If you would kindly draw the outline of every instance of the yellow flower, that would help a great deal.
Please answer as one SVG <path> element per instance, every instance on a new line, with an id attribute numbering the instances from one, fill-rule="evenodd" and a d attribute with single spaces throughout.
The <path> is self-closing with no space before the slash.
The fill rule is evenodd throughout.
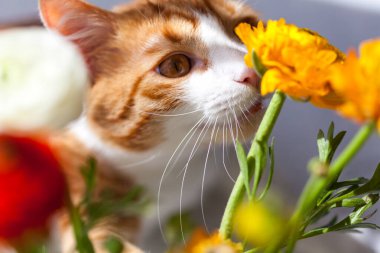
<path id="1" fill-rule="evenodd" d="M 185 252 L 188 253 L 208 253 L 212 252 L 229 253 L 243 253 L 243 246 L 239 243 L 235 243 L 228 239 L 223 239 L 220 234 L 216 232 L 210 235 L 208 235 L 203 229 L 199 229 L 194 232 L 192 237 L 186 247 Z"/>
<path id="2" fill-rule="evenodd" d="M 327 73 L 330 66 L 334 63 L 344 59 L 344 55 L 336 48 L 329 44 L 328 40 L 316 33 L 306 29 L 299 28 L 295 25 L 287 24 L 283 18 L 277 21 L 269 20 L 266 27 L 260 21 L 257 27 L 252 27 L 248 24 L 240 24 L 236 29 L 236 33 L 247 47 L 248 53 L 245 57 L 246 64 L 251 67 L 255 67 L 252 58 L 252 53 L 255 52 L 261 62 L 267 69 L 262 81 L 261 94 L 265 95 L 278 89 L 290 96 L 299 100 L 311 100 L 312 103 L 322 107 L 332 107 L 340 103 L 340 99 L 335 95 L 327 81 Z"/>
<path id="3" fill-rule="evenodd" d="M 258 203 L 247 203 L 240 206 L 237 210 L 234 219 L 235 231 L 237 235 L 245 241 L 251 242 L 254 246 L 259 247 L 264 247 L 279 238 L 283 233 L 285 229 L 285 221 L 279 215 L 275 213 L 262 203 L 256 202 Z"/>
<path id="4" fill-rule="evenodd" d="M 360 50 L 360 59 L 354 51 L 350 52 L 345 62 L 340 64 L 336 64 L 332 67 L 330 76 L 331 80 L 331 84 L 338 94 L 343 97 L 345 102 L 340 106 L 337 109 L 339 113 L 358 122 L 363 122 L 376 119 L 378 128 L 380 131 L 380 38 L 362 43 Z"/>

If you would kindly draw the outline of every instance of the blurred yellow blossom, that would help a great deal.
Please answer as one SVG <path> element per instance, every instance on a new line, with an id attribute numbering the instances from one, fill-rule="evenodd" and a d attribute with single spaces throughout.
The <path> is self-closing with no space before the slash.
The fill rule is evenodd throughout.
<path id="1" fill-rule="evenodd" d="M 234 243 L 234 242 L 228 239 L 223 239 L 221 235 L 217 232 L 213 233 L 214 234 L 209 235 L 202 229 L 197 229 L 192 236 L 186 247 L 185 252 L 188 253 L 208 253 L 212 252 L 225 253 L 243 253 L 243 248 L 242 244 L 238 243 Z"/>
<path id="2" fill-rule="evenodd" d="M 265 247 L 270 243 L 281 237 L 285 229 L 285 222 L 282 217 L 271 210 L 264 204 L 259 202 L 253 203 L 246 203 L 241 205 L 237 210 L 234 219 L 235 232 L 242 240 L 247 241 L 251 243 L 257 247 Z"/>
<path id="3" fill-rule="evenodd" d="M 343 97 L 345 102 L 337 108 L 338 112 L 343 115 L 358 122 L 363 122 L 372 120 L 376 120 L 379 131 L 380 129 L 380 38 L 361 43 L 360 57 L 357 56 L 356 52 L 352 50 L 344 63 L 334 65 L 331 70 L 331 84 L 338 94 Z"/>
<path id="4" fill-rule="evenodd" d="M 277 21 L 269 20 L 266 26 L 261 21 L 256 28 L 244 23 L 239 25 L 236 29 L 236 33 L 247 47 L 249 52 L 245 57 L 246 64 L 251 67 L 255 67 L 252 58 L 253 51 L 257 55 L 261 62 L 267 69 L 262 81 L 261 94 L 265 95 L 278 89 L 290 96 L 299 100 L 309 100 L 314 104 L 318 106 L 331 108 L 340 103 L 340 99 L 336 96 L 327 81 L 327 75 L 329 67 L 335 62 L 343 60 L 345 56 L 336 48 L 330 44 L 327 39 L 314 32 L 287 23 L 283 18 Z"/>

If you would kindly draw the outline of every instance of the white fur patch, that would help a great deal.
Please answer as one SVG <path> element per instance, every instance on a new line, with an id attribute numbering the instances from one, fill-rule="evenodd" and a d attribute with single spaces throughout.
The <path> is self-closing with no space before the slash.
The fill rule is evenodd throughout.
<path id="1" fill-rule="evenodd" d="M 231 117 L 234 110 L 238 115 L 253 105 L 259 97 L 259 94 L 253 89 L 237 81 L 247 68 L 244 62 L 244 56 L 247 52 L 245 46 L 240 44 L 228 37 L 218 23 L 213 17 L 209 16 L 200 15 L 200 25 L 198 28 L 198 35 L 209 50 L 209 54 L 207 57 L 209 64 L 208 68 L 205 72 L 195 73 L 191 76 L 185 84 L 187 100 L 197 108 L 202 109 L 204 113 L 207 117 L 216 118 L 220 121 L 227 116 Z"/>

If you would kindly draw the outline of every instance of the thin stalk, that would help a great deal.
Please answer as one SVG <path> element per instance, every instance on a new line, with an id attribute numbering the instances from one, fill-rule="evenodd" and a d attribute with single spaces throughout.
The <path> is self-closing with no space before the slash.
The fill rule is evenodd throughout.
<path id="1" fill-rule="evenodd" d="M 89 238 L 78 210 L 74 205 L 68 192 L 66 198 L 66 199 L 68 206 L 70 219 L 74 234 L 76 242 L 76 247 L 78 251 L 78 253 L 95 253 L 93 246 Z"/>
<path id="2" fill-rule="evenodd" d="M 248 154 L 248 159 L 254 159 L 256 147 L 262 143 L 267 143 L 281 110 L 286 99 L 286 95 L 280 91 L 276 91 L 266 111 L 262 121 L 258 129 L 250 150 Z M 233 217 L 235 213 L 237 206 L 240 204 L 244 197 L 245 189 L 244 181 L 244 177 L 241 172 L 235 184 L 227 204 L 222 220 L 219 231 L 222 237 L 226 239 L 231 238 L 233 226 Z"/>

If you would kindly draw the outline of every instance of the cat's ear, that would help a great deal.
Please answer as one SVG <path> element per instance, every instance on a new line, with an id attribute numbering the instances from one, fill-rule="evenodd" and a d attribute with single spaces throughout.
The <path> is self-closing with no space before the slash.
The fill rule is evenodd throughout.
<path id="1" fill-rule="evenodd" d="M 60 33 L 78 45 L 86 59 L 93 76 L 97 74 L 97 60 L 100 49 L 105 46 L 108 40 L 114 35 L 115 31 L 114 25 L 115 21 L 115 14 L 101 9 L 86 3 L 80 0 L 39 0 L 41 17 L 44 23 L 47 27 Z"/>

